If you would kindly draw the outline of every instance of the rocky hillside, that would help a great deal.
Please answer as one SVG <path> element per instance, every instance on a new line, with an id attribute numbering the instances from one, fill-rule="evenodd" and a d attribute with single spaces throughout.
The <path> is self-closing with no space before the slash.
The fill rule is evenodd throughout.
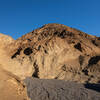
<path id="1" fill-rule="evenodd" d="M 24 72 L 23 74 L 21 71 L 20 75 L 24 77 L 29 76 L 42 79 L 42 78 L 47 79 L 58 79 L 75 81 L 83 83 L 88 83 L 86 82 L 93 83 L 99 83 L 100 81 L 100 37 L 89 35 L 76 29 L 71 28 L 64 25 L 58 24 L 47 24 L 42 27 L 31 32 L 21 37 L 15 41 L 10 44 L 7 48 L 8 48 L 8 56 L 14 61 L 18 62 L 20 65 L 20 66 Z"/>
<path id="2" fill-rule="evenodd" d="M 15 64 L 16 63 L 12 61 L 8 55 L 7 57 L 7 51 L 8 51 L 6 47 L 11 43 L 14 42 L 14 38 L 13 40 L 11 37 L 0 33 L 0 100 L 29 100 L 29 97 L 28 99 L 26 88 L 24 84 L 20 79 L 21 78 L 13 74 L 16 69 Z M 13 66 L 13 70 L 11 69 Z"/>
<path id="3" fill-rule="evenodd" d="M 100 37 L 89 35 L 76 29 L 71 28 L 61 24 L 47 24 L 42 27 L 35 30 L 23 36 L 16 40 L 15 40 L 10 37 L 0 33 L 0 100 L 54 100 L 100 100 Z M 83 83 L 83 86 L 82 84 L 78 83 Z"/>

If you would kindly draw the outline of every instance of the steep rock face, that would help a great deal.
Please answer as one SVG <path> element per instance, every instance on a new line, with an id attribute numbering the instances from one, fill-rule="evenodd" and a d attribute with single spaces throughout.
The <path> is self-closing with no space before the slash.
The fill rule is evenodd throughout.
<path id="1" fill-rule="evenodd" d="M 17 66 L 21 64 L 17 62 L 12 60 L 11 59 L 7 54 L 8 52 L 7 46 L 14 42 L 14 38 L 13 40 L 11 37 L 0 33 L 0 100 L 29 100 L 29 97 L 28 99 L 26 88 L 23 82 L 22 82 L 20 77 L 17 77 L 20 76 L 19 71 L 21 74 L 22 70 L 18 67 L 20 66 Z M 17 74 L 18 76 L 16 76 Z"/>
<path id="2" fill-rule="evenodd" d="M 83 86 L 85 85 L 79 84 L 77 84 L 73 82 L 68 82 L 67 80 L 67 82 L 63 80 L 52 80 L 54 79 L 50 80 L 38 79 L 26 78 L 25 81 L 27 87 L 27 91 L 28 95 L 31 99 L 32 100 L 100 100 L 100 92 L 97 92 L 90 89 L 87 89 Z"/>
<path id="3" fill-rule="evenodd" d="M 26 64 L 26 66 L 24 65 L 23 67 L 22 64 L 20 62 L 15 59 L 16 60 L 12 60 L 10 56 L 7 54 L 9 54 L 9 50 L 13 50 L 12 49 L 8 49 L 11 47 L 10 46 L 10 45 L 15 43 L 15 40 L 11 38 L 11 37 L 0 33 L 0 63 L 1 67 L 0 65 L 1 68 L 10 72 L 18 76 L 19 78 L 20 76 L 20 80 L 21 79 L 25 78 L 25 74 L 27 77 L 32 70 L 32 68 L 31 67 L 27 67 L 28 64 L 29 66 L 29 61 L 28 60 L 26 61 L 24 60 Z M 15 48 L 15 45 L 12 47 Z M 9 47 L 9 48 L 6 48 L 8 47 Z"/>
<path id="4" fill-rule="evenodd" d="M 38 78 L 52 79 L 56 79 L 71 80 L 84 83 L 88 82 L 93 83 L 99 83 L 100 81 L 100 38 L 98 37 L 92 36 L 78 30 L 68 27 L 64 25 L 58 24 L 47 24 L 42 27 L 31 32 L 25 35 L 18 39 L 14 42 L 9 45 L 8 46 L 8 53 L 13 61 L 20 63 L 20 67 L 22 68 L 24 73 L 23 74 L 22 76 L 32 76 Z"/>

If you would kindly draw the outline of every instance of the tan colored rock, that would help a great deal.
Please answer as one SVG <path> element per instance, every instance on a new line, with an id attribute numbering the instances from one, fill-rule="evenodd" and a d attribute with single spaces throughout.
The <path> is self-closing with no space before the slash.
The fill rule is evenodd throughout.
<path id="1" fill-rule="evenodd" d="M 26 90 L 25 85 L 23 85 L 23 82 L 22 84 L 18 77 L 14 75 L 9 72 L 2 69 L 0 64 L 0 100 L 29 100 L 29 98 L 28 98 Z"/>
<path id="2" fill-rule="evenodd" d="M 39 78 L 52 79 L 58 79 L 71 80 L 84 83 L 87 82 L 98 83 L 100 80 L 100 69 L 99 71 L 100 65 L 100 38 L 95 36 L 89 35 L 76 29 L 71 28 L 64 25 L 58 24 L 47 24 L 40 28 L 35 30 L 34 31 L 27 34 L 18 39 L 13 43 L 9 46 L 8 45 L 9 50 L 9 54 L 7 55 L 10 55 L 12 60 L 15 60 L 20 63 L 23 70 L 25 74 L 24 73 L 25 78 L 27 76 L 31 76 Z M 27 68 L 28 66 L 28 70 Z"/>
<path id="3" fill-rule="evenodd" d="M 0 34 L 0 49 L 3 45 L 3 47 L 6 46 L 11 43 L 15 41 L 14 40 L 12 37 L 5 35 L 1 33 Z"/>
<path id="4" fill-rule="evenodd" d="M 26 88 L 22 81 L 24 79 L 29 76 L 31 76 L 35 78 L 46 79 L 57 79 L 74 81 L 84 83 L 100 83 L 100 37 L 89 35 L 76 29 L 71 28 L 64 25 L 58 24 L 47 24 L 42 27 L 31 32 L 23 36 L 16 40 L 14 40 L 10 37 L 2 34 L 0 32 L 0 100 L 29 100 L 28 96 L 27 98 Z M 32 94 L 31 92 L 28 94 Z M 34 99 L 34 97 L 31 98 Z"/>
<path id="5" fill-rule="evenodd" d="M 1 68 L 4 67 L 2 68 L 20 77 L 20 79 L 24 79 L 26 75 L 27 77 L 29 74 L 29 73 L 33 70 L 29 68 L 31 67 L 26 66 L 29 65 L 30 65 L 29 58 L 26 59 L 26 61 L 24 60 L 26 64 L 26 65 L 22 66 L 22 64 L 18 61 L 16 59 L 14 60 L 13 61 L 9 55 L 8 57 L 9 51 L 11 49 L 7 48 L 7 46 L 10 47 L 9 44 L 10 46 L 13 42 L 14 43 L 15 40 L 8 36 L 3 34 L 0 34 L 0 64 L 2 65 Z"/>
<path id="6" fill-rule="evenodd" d="M 16 77 L 16 72 L 18 75 L 19 71 L 21 74 L 22 70 L 21 72 L 19 68 L 18 70 L 18 62 L 16 63 L 15 61 L 11 60 L 9 56 L 7 55 L 8 51 L 6 47 L 15 41 L 10 37 L 6 35 L 0 33 L 0 100 L 29 100 L 28 96 L 27 95 L 26 87 L 25 86 L 22 82 L 20 77 L 17 77 L 21 75 L 20 74 L 17 76 Z M 12 74 L 13 73 L 15 74 Z"/>
<path id="7" fill-rule="evenodd" d="M 39 78 L 52 79 L 56 79 L 71 80 L 84 83 L 88 82 L 93 83 L 99 83 L 100 81 L 100 37 L 89 35 L 76 29 L 71 28 L 64 25 L 58 24 L 47 24 L 42 27 L 31 32 L 27 34 L 16 40 L 10 44 L 6 47 L 8 51 L 6 54 L 6 55 L 11 58 L 6 62 L 12 62 L 9 64 L 10 68 L 9 67 L 8 70 L 23 79 L 28 76 L 31 76 Z"/>

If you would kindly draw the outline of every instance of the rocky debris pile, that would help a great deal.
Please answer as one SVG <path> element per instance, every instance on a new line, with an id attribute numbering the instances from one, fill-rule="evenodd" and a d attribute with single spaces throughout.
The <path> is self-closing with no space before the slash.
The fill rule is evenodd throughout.
<path id="1" fill-rule="evenodd" d="M 24 76 L 32 76 L 36 78 L 53 79 L 58 79 L 75 81 L 83 83 L 88 83 L 86 82 L 93 83 L 99 83 L 100 81 L 100 37 L 89 35 L 76 29 L 71 28 L 61 24 L 47 24 L 42 27 L 31 32 L 23 36 L 12 43 L 8 46 L 9 50 L 9 54 L 12 60 L 15 60 L 19 62 L 24 71 Z"/>
<path id="2" fill-rule="evenodd" d="M 27 87 L 27 91 L 28 95 L 31 99 L 32 100 L 100 100 L 100 92 L 97 92 L 90 89 L 90 90 L 85 88 L 84 85 L 80 84 L 77 84 L 73 82 L 68 82 L 61 80 L 54 80 L 56 79 L 48 80 L 40 79 L 26 78 L 25 81 Z"/>

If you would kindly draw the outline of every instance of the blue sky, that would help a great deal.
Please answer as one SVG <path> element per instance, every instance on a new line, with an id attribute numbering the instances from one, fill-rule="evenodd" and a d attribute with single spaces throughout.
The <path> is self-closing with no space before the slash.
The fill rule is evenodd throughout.
<path id="1" fill-rule="evenodd" d="M 28 32 L 30 32 L 35 29 L 42 26 L 42 25 L 50 23 L 57 23 L 64 24 L 71 27 L 76 28 L 85 32 L 93 35 L 100 36 L 100 0 L 0 0 L 0 33 L 3 33 L 11 36 L 15 39 L 27 33 Z"/>

